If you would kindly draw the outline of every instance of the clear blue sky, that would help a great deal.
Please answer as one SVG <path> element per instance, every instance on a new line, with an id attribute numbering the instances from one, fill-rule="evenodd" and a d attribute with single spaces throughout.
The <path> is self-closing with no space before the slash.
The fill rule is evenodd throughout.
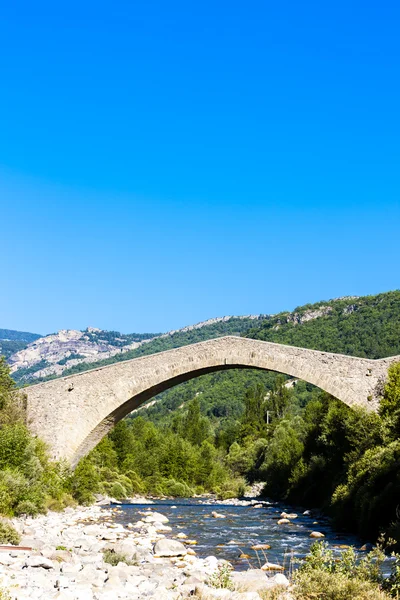
<path id="1" fill-rule="evenodd" d="M 124 331 L 164 331 L 215 316 L 280 311 L 304 303 L 350 294 L 365 294 L 399 288 L 400 160 L 400 6 L 397 1 L 277 2 L 264 1 L 140 2 L 16 2 L 2 5 L 0 24 L 0 146 L 1 262 L 0 327 L 47 333 L 62 328 L 84 328 L 88 325 Z"/>

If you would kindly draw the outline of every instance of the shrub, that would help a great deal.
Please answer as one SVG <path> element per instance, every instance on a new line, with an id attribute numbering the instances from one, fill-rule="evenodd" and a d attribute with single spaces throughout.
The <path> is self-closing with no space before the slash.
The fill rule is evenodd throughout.
<path id="1" fill-rule="evenodd" d="M 129 566 L 135 564 L 127 558 L 127 556 L 121 553 L 115 552 L 112 550 L 105 550 L 103 553 L 103 561 L 113 566 L 117 566 L 121 561 Z"/>
<path id="2" fill-rule="evenodd" d="M 39 514 L 39 510 L 36 504 L 28 500 L 24 500 L 19 503 L 16 507 L 14 511 L 16 515 L 23 515 L 36 516 Z"/>
<path id="3" fill-rule="evenodd" d="M 378 584 L 368 581 L 363 581 L 357 578 L 341 573 L 334 573 L 316 569 L 314 570 L 300 571 L 294 575 L 294 582 L 295 584 L 291 593 L 295 600 L 314 600 L 318 599 L 329 600 L 389 600 L 390 597 L 380 589 Z"/>
<path id="4" fill-rule="evenodd" d="M 71 494 L 63 493 L 59 499 L 51 498 L 46 499 L 46 509 L 52 511 L 59 512 L 63 511 L 67 507 L 75 507 L 77 503 L 74 499 Z"/>
<path id="5" fill-rule="evenodd" d="M 179 497 L 189 497 L 193 495 L 193 491 L 186 483 L 178 482 L 172 479 L 167 481 L 164 486 L 165 493 L 170 496 Z"/>
<path id="6" fill-rule="evenodd" d="M 127 497 L 127 493 L 126 490 L 122 484 L 118 482 L 116 482 L 111 486 L 110 491 L 111 496 L 119 500 Z"/>
<path id="7" fill-rule="evenodd" d="M 91 504 L 94 500 L 94 493 L 99 492 L 99 477 L 98 472 L 94 465 L 91 464 L 87 458 L 80 461 L 71 477 L 70 484 L 73 497 L 81 504 Z"/>
<path id="8" fill-rule="evenodd" d="M 0 543 L 5 544 L 18 545 L 21 539 L 20 535 L 17 531 L 12 525 L 12 524 L 4 520 L 0 520 Z"/>
<path id="9" fill-rule="evenodd" d="M 281 600 L 285 599 L 285 598 L 289 600 L 290 596 L 285 594 L 287 590 L 285 586 L 280 586 L 280 585 L 271 589 L 263 590 L 259 590 L 258 593 L 262 600 Z M 293 596 L 290 597 L 293 599 Z"/>
<path id="10" fill-rule="evenodd" d="M 211 587 L 216 588 L 221 588 L 230 590 L 234 590 L 234 585 L 232 580 L 231 573 L 232 567 L 228 564 L 219 564 L 215 572 L 210 575 L 206 583 Z"/>

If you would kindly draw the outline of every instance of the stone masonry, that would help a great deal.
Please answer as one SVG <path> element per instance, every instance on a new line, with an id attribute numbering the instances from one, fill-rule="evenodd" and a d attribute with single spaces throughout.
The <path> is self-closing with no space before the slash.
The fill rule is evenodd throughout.
<path id="1" fill-rule="evenodd" d="M 377 360 L 373 360 L 317 351 L 238 337 L 226 336 L 114 364 L 32 386 L 26 389 L 28 426 L 36 434 L 47 442 L 55 458 L 65 458 L 73 465 L 90 451 L 115 424 L 145 401 L 166 389 L 200 375 L 214 371 L 235 368 L 254 368 L 276 371 L 304 380 L 319 387 L 350 406 L 359 406 L 369 410 L 376 410 L 379 404 L 377 388 L 386 378 L 389 365 L 393 362 L 400 361 L 400 356 Z"/>

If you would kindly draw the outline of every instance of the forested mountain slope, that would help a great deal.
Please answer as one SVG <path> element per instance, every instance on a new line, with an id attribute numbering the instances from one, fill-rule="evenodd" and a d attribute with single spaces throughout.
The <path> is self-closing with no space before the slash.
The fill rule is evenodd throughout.
<path id="1" fill-rule="evenodd" d="M 340 299 L 299 307 L 291 313 L 285 313 L 265 318 L 262 323 L 251 329 L 246 335 L 251 338 L 319 350 L 375 359 L 396 355 L 400 355 L 400 291 L 393 291 L 373 296 Z"/>
<path id="2" fill-rule="evenodd" d="M 293 312 L 283 312 L 277 315 L 264 317 L 253 323 L 257 326 L 244 333 L 248 337 L 285 344 L 376 359 L 388 356 L 400 355 L 400 291 L 394 291 L 373 296 L 344 298 L 297 307 Z M 273 388 L 276 374 L 259 372 L 252 370 L 222 372 L 200 377 L 160 394 L 145 414 L 155 422 L 161 422 L 166 419 L 185 402 L 198 396 L 202 413 L 212 418 L 237 418 L 243 414 L 246 391 L 255 384 L 262 383 L 267 391 Z M 307 388 L 311 394 L 312 386 L 298 385 L 293 389 L 301 405 L 306 404 Z"/>
<path id="3" fill-rule="evenodd" d="M 14 330 L 4 329 L 0 329 L 0 355 L 3 355 L 7 358 L 16 352 L 26 347 L 30 343 L 41 337 L 40 335 L 28 332 L 23 332 Z"/>

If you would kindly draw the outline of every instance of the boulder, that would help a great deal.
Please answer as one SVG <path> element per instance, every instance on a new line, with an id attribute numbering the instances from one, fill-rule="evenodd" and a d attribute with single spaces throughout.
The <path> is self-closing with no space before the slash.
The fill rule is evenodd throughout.
<path id="1" fill-rule="evenodd" d="M 150 513 L 146 513 L 146 517 L 145 517 L 144 521 L 150 523 L 150 522 L 167 523 L 169 522 L 169 519 L 165 516 L 160 513 L 156 512 L 152 512 Z"/>
<path id="2" fill-rule="evenodd" d="M 264 571 L 284 571 L 284 567 L 278 564 L 274 563 L 267 562 L 260 568 Z"/>
<path id="3" fill-rule="evenodd" d="M 311 532 L 309 537 L 317 539 L 323 538 L 326 536 L 322 533 L 317 531 L 312 531 L 314 532 Z"/>
<path id="4" fill-rule="evenodd" d="M 204 584 L 199 584 L 195 590 L 195 594 L 206 600 L 214 600 L 226 598 L 231 598 L 232 594 L 231 590 L 225 589 L 218 589 L 210 587 Z"/>
<path id="5" fill-rule="evenodd" d="M 278 573 L 272 577 L 268 580 L 269 585 L 273 584 L 275 586 L 280 586 L 287 587 L 291 584 L 285 575 L 281 573 Z"/>
<path id="6" fill-rule="evenodd" d="M 65 575 L 75 575 L 82 569 L 82 565 L 79 561 L 78 563 L 63 563 L 61 566 L 61 572 Z"/>
<path id="7" fill-rule="evenodd" d="M 25 562 L 26 566 L 29 567 L 40 568 L 49 569 L 53 569 L 55 565 L 54 564 L 51 560 L 45 557 L 37 555 L 33 555 L 33 556 L 28 557 Z"/>
<path id="8" fill-rule="evenodd" d="M 154 555 L 163 557 L 167 557 L 182 556 L 186 554 L 186 549 L 184 545 L 180 542 L 176 540 L 166 539 L 165 538 L 156 542 L 154 546 Z"/>
<path id="9" fill-rule="evenodd" d="M 235 586 L 245 591 L 256 592 L 267 589 L 268 583 L 268 578 L 266 574 L 263 570 L 259 569 L 251 569 L 246 571 L 236 571 L 232 572 L 231 576 Z"/>

